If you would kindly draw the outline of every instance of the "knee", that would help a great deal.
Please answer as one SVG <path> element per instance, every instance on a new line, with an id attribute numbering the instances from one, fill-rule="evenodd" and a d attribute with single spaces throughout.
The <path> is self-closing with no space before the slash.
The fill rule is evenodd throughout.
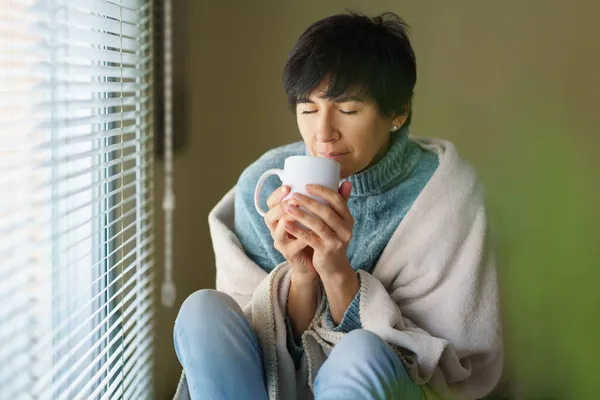
<path id="1" fill-rule="evenodd" d="M 334 346 L 329 356 L 319 371 L 317 377 L 321 387 L 326 382 L 332 379 L 341 379 L 348 376 L 367 376 L 373 368 L 380 369 L 389 365 L 386 361 L 390 358 L 388 355 L 391 350 L 383 340 L 379 336 L 372 332 L 362 329 L 358 329 L 350 332 L 338 343 Z"/>
<path id="2" fill-rule="evenodd" d="M 331 353 L 319 371 L 315 380 L 315 393 L 326 393 L 336 398 L 350 398 L 346 393 L 357 393 L 356 398 L 399 398 L 422 399 L 422 392 L 420 387 L 414 384 L 408 375 L 400 359 L 386 342 L 374 333 L 363 329 L 358 329 L 347 334 L 333 349 Z M 331 395 L 336 393 L 345 394 L 336 396 Z M 377 396 L 372 395 L 377 392 Z"/>
<path id="3" fill-rule="evenodd" d="M 347 334 L 339 343 L 335 345 L 327 360 L 322 367 L 324 375 L 337 373 L 340 371 L 368 371 L 374 369 L 381 371 L 385 371 L 385 374 L 390 375 L 398 374 L 405 370 L 400 359 L 389 345 L 375 333 L 362 329 L 357 329 Z"/>
<path id="4" fill-rule="evenodd" d="M 210 289 L 203 289 L 195 292 L 188 296 L 181 306 L 176 319 L 175 326 L 176 328 L 192 324 L 196 321 L 203 324 L 210 324 L 213 319 L 222 318 L 224 314 L 232 312 L 241 314 L 242 311 L 238 304 L 229 296 L 225 293 Z"/>
<path id="5" fill-rule="evenodd" d="M 366 364 L 388 362 L 392 364 L 396 364 L 397 358 L 392 349 L 375 333 L 362 329 L 358 329 L 350 332 L 337 344 L 334 347 L 328 358 L 331 364 L 341 368 L 353 368 L 357 366 L 362 366 Z"/>
<path id="6" fill-rule="evenodd" d="M 387 345 L 378 335 L 370 331 L 362 329 L 357 329 L 350 332 L 334 347 L 333 351 L 338 353 L 355 356 L 357 360 L 364 360 L 374 356 L 376 356 L 388 350 Z"/>

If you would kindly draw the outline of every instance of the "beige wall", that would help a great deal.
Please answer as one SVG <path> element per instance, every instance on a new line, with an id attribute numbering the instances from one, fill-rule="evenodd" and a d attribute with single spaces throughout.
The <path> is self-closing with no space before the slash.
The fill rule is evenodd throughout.
<path id="1" fill-rule="evenodd" d="M 207 226 L 207 212 L 234 183 L 242 169 L 269 148 L 300 139 L 293 118 L 287 110 L 279 76 L 287 53 L 302 30 L 314 20 L 350 7 L 370 14 L 390 9 L 405 17 L 413 28 L 413 40 L 418 62 L 414 133 L 451 139 L 477 168 L 485 184 L 502 262 L 500 268 L 507 325 L 508 352 L 529 399 L 547 394 L 557 398 L 586 399 L 596 383 L 598 344 L 599 275 L 600 167 L 597 151 L 600 140 L 600 53 L 598 48 L 600 3 L 555 1 L 468 2 L 398 1 L 371 0 L 368 7 L 360 1 L 237 1 L 225 2 L 188 1 L 187 47 L 177 59 L 184 68 L 176 79 L 184 82 L 189 145 L 175 161 L 175 277 L 179 304 L 196 289 L 214 287 L 214 261 Z M 172 328 L 177 309 L 166 310 L 157 303 L 156 334 L 157 353 L 155 389 L 158 400 L 171 397 L 180 371 L 172 346 Z M 162 266 L 162 216 L 157 206 L 157 267 Z M 160 162 L 156 168 L 156 199 L 162 199 L 162 173 Z"/>

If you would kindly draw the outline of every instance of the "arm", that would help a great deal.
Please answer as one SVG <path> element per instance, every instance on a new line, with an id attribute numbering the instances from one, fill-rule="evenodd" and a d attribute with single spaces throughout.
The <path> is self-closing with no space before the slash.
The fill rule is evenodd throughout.
<path id="1" fill-rule="evenodd" d="M 292 274 L 290 288 L 288 294 L 287 311 L 293 331 L 293 338 L 296 343 L 300 343 L 300 338 L 309 325 L 315 313 L 317 305 L 317 291 L 318 279 L 308 280 L 299 279 Z"/>
<path id="2" fill-rule="evenodd" d="M 360 317 L 360 305 L 361 297 L 360 288 L 361 284 L 360 279 L 360 275 L 352 271 L 347 278 L 350 283 L 342 283 L 338 284 L 326 279 L 324 285 L 328 299 L 325 311 L 325 318 L 327 326 L 333 331 L 337 332 L 348 333 L 356 329 L 362 329 L 363 327 Z M 336 299 L 344 299 L 344 300 L 332 306 L 331 302 L 335 303 Z M 337 310 L 335 318 L 332 312 L 332 308 Z M 353 297 L 350 297 L 355 289 L 356 291 Z M 345 289 L 347 293 L 339 293 Z M 356 289 L 352 288 L 355 283 Z"/>
<path id="3" fill-rule="evenodd" d="M 360 283 L 356 274 L 349 265 L 338 274 L 330 276 L 322 276 L 323 285 L 328 299 L 329 310 L 332 320 L 335 325 L 340 325 L 344 317 L 346 312 L 358 294 Z"/>
<path id="4" fill-rule="evenodd" d="M 274 239 L 266 221 L 254 210 L 254 201 L 252 189 L 254 185 L 254 179 L 248 177 L 246 173 L 240 177 L 237 188 L 235 212 L 235 226 L 236 234 L 249 258 L 261 267 L 265 272 L 269 272 L 276 266 L 286 259 L 275 247 Z M 308 275 L 292 274 L 292 281 L 289 289 L 286 309 L 287 313 L 286 317 L 287 343 L 288 350 L 297 368 L 304 350 L 300 338 L 310 323 L 315 314 L 317 303 L 317 296 L 318 276 L 314 274 L 313 279 L 308 279 Z M 279 191 L 279 187 L 269 187 L 268 191 L 273 192 L 265 204 L 270 210 L 267 217 L 271 218 L 273 209 L 287 193 Z"/>
<path id="5" fill-rule="evenodd" d="M 309 230 L 300 229 L 295 223 L 284 223 L 284 229 L 301 242 L 313 249 L 311 256 L 313 266 L 322 281 L 327 299 L 328 326 L 339 332 L 347 332 L 361 327 L 358 311 L 358 306 L 360 297 L 358 293 L 360 282 L 346 255 L 346 248 L 351 238 L 354 221 L 347 205 L 351 190 L 350 182 L 344 182 L 337 192 L 315 185 L 307 185 L 306 189 L 326 201 L 331 206 L 326 206 L 308 197 L 295 193 L 285 211 L 294 221 L 303 223 Z M 307 213 L 299 208 L 299 203 L 315 214 Z"/>

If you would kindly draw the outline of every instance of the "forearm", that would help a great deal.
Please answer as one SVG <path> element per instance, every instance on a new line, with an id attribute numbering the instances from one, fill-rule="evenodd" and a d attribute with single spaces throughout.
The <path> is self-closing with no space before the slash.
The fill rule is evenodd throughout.
<path id="1" fill-rule="evenodd" d="M 344 314 L 354 299 L 359 289 L 360 285 L 356 272 L 349 268 L 338 274 L 326 277 L 322 277 L 323 285 L 326 293 L 331 315 L 335 324 L 339 324 L 344 316 Z"/>
<path id="2" fill-rule="evenodd" d="M 308 279 L 310 280 L 299 279 L 292 275 L 287 304 L 287 311 L 293 330 L 293 335 L 297 342 L 308 327 L 315 313 L 317 304 L 317 297 L 318 279 Z"/>

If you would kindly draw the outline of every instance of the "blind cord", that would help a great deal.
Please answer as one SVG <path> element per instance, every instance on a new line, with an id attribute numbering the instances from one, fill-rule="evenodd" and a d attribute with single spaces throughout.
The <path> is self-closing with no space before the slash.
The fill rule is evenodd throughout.
<path id="1" fill-rule="evenodd" d="M 172 158 L 173 154 L 172 147 L 173 143 L 172 120 L 172 60 L 171 37 L 172 30 L 171 19 L 171 0 L 164 0 L 164 7 L 164 105 L 164 168 L 165 182 L 164 197 L 162 206 L 164 211 L 164 218 L 165 222 L 164 277 L 161 290 L 161 300 L 164 307 L 171 308 L 174 304 L 176 296 L 176 288 L 172 278 L 172 263 L 173 259 L 172 255 L 173 231 L 173 212 L 175 208 L 175 196 L 173 190 L 173 163 Z"/>

